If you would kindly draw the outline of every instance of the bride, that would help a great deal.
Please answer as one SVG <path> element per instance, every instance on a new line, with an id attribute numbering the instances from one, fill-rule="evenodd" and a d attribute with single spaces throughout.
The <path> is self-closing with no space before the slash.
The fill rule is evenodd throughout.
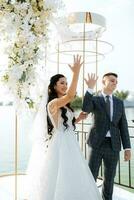
<path id="1" fill-rule="evenodd" d="M 71 108 L 69 103 L 72 101 L 76 93 L 76 89 L 79 75 L 80 69 L 83 63 L 81 60 L 81 56 L 77 55 L 78 56 L 74 56 L 74 62 L 72 66 L 70 64 L 69 66 L 72 71 L 73 75 L 70 87 L 69 87 L 67 91 L 67 81 L 65 76 L 61 74 L 57 74 L 50 78 L 50 83 L 48 89 L 48 101 L 45 109 L 45 105 L 42 106 L 40 111 L 45 111 L 44 115 L 40 115 L 38 127 L 36 130 L 39 135 L 41 130 L 44 125 L 44 136 L 41 136 L 35 143 L 29 164 L 27 177 L 28 177 L 26 186 L 28 191 L 27 198 L 29 200 L 100 200 L 102 199 L 95 182 L 87 163 L 85 160 L 81 151 L 74 132 L 75 128 L 75 123 L 85 118 L 84 114 L 80 113 L 79 117 L 75 119 L 73 109 Z M 46 114 L 47 116 L 47 120 L 45 120 Z M 47 126 L 43 124 L 47 122 Z M 45 134 L 47 131 L 47 135 Z"/>

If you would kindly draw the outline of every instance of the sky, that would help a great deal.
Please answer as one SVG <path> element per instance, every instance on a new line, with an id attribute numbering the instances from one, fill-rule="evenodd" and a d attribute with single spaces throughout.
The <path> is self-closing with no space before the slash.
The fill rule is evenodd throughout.
<path id="1" fill-rule="evenodd" d="M 106 30 L 100 39 L 108 42 L 112 44 L 114 48 L 112 52 L 106 55 L 104 59 L 98 63 L 98 74 L 99 78 L 98 83 L 98 90 L 101 86 L 101 78 L 104 73 L 111 71 L 117 73 L 119 77 L 118 80 L 118 90 L 128 90 L 134 92 L 134 38 L 133 40 L 134 34 L 134 0 L 70 0 L 63 0 L 65 7 L 68 12 L 91 12 L 103 15 L 106 20 Z M 70 83 L 71 78 L 71 74 L 70 69 L 66 66 L 60 66 L 60 73 L 65 73 L 67 77 Z M 85 70 L 85 75 L 91 72 L 95 72 L 95 65 L 89 64 Z M 49 67 L 51 70 L 50 74 L 56 73 L 56 68 L 54 64 L 48 62 Z M 81 82 L 82 83 L 81 76 L 78 86 L 78 93 L 82 92 Z"/>
<path id="2" fill-rule="evenodd" d="M 106 30 L 103 34 L 101 38 L 101 39 L 111 43 L 114 47 L 113 51 L 107 55 L 106 55 L 104 60 L 99 62 L 98 66 L 98 70 L 99 80 L 100 81 L 103 74 L 110 71 L 117 73 L 119 77 L 118 80 L 118 89 L 121 90 L 125 90 L 134 91 L 134 38 L 133 40 L 134 34 L 134 1 L 132 0 L 76 0 L 71 1 L 67 0 L 64 0 L 66 7 L 69 12 L 78 11 L 85 11 L 97 13 L 103 15 L 106 19 Z M 90 72 L 90 67 L 89 65 L 87 72 L 91 73 Z"/>

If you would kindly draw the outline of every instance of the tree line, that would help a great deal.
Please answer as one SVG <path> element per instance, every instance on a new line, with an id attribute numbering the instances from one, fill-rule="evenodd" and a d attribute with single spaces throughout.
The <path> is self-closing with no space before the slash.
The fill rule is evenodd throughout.
<path id="1" fill-rule="evenodd" d="M 75 109 L 81 109 L 82 107 L 82 97 L 78 96 L 75 97 L 75 98 L 71 103 L 72 108 Z M 129 91 L 128 90 L 126 91 L 121 90 L 121 91 L 116 90 L 114 93 L 115 96 L 124 101 L 126 98 L 127 100 L 128 94 L 129 96 Z"/>

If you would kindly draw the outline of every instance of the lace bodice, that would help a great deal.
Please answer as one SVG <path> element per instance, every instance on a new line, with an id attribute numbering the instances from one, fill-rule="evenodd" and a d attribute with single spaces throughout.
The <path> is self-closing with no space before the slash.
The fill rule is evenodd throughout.
<path id="1" fill-rule="evenodd" d="M 63 124 L 64 120 L 61 115 L 61 111 L 60 108 L 57 114 L 57 119 L 58 117 L 57 122 L 55 122 L 52 116 L 48 110 L 48 113 L 50 118 L 55 130 L 59 130 L 62 131 L 60 130 L 69 131 L 67 130 L 71 131 L 69 130 L 74 130 L 74 125 L 73 127 L 72 122 L 74 115 L 74 114 L 69 108 L 65 108 L 67 109 L 66 115 L 68 118 L 67 125 L 68 123 L 68 127 L 66 130 L 66 128 Z"/>

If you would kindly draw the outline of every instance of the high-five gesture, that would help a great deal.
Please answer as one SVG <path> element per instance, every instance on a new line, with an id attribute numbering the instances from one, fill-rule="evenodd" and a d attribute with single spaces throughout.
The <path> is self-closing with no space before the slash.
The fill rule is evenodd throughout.
<path id="1" fill-rule="evenodd" d="M 95 86 L 97 82 L 98 78 L 98 76 L 96 77 L 95 73 L 94 73 L 89 74 L 88 72 L 88 79 L 84 78 L 86 79 L 84 79 L 88 87 L 89 88 L 94 89 Z"/>
<path id="2" fill-rule="evenodd" d="M 81 62 L 81 56 L 79 55 L 74 56 L 76 55 L 72 56 L 74 57 L 74 61 L 73 65 L 68 64 L 68 65 L 72 71 L 72 72 L 76 73 L 80 71 L 81 65 L 82 67 L 83 62 Z"/>

